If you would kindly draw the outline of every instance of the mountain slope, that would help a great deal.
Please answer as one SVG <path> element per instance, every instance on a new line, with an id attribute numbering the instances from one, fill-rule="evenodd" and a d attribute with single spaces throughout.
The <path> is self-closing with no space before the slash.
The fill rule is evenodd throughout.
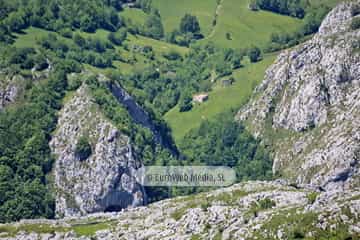
<path id="1" fill-rule="evenodd" d="M 132 148 L 129 137 L 119 131 L 101 112 L 98 105 L 94 101 L 87 86 L 83 85 L 65 105 L 59 115 L 58 126 L 50 143 L 51 148 L 57 159 L 54 167 L 56 200 L 56 213 L 59 217 L 79 215 L 102 211 L 116 210 L 130 206 L 136 206 L 143 205 L 146 200 L 144 189 L 135 181 L 133 174 L 141 165 L 132 152 Z M 81 138 L 87 138 L 92 151 L 83 157 L 77 148 Z"/>
<path id="2" fill-rule="evenodd" d="M 358 49 L 358 44 L 360 33 L 359 29 L 353 31 L 350 26 L 352 19 L 357 17 L 351 15 L 351 9 L 354 4 L 345 3 L 340 5 L 327 16 L 319 30 L 313 39 L 293 49 L 285 51 L 279 55 L 277 61 L 268 69 L 264 80 L 258 88 L 252 101 L 238 112 L 237 119 L 247 122 L 250 130 L 256 135 L 264 138 L 265 144 L 271 144 L 274 150 L 274 164 L 273 169 L 275 173 L 294 179 L 298 183 L 310 183 L 324 187 L 329 184 L 349 180 L 358 186 L 359 179 L 360 119 L 360 57 Z"/>
<path id="3" fill-rule="evenodd" d="M 354 49 L 354 42 L 359 36 L 359 30 L 353 31 L 349 27 L 353 17 L 350 13 L 354 3 L 343 3 L 334 9 L 325 20 L 318 34 L 311 40 L 291 50 L 284 51 L 268 70 L 265 79 L 255 93 L 249 104 L 239 112 L 237 119 L 247 121 L 250 130 L 264 138 L 264 143 L 273 147 L 276 158 L 274 169 L 284 173 L 291 180 L 278 180 L 270 182 L 248 182 L 206 193 L 162 201 L 143 207 L 128 209 L 117 213 L 99 214 L 78 218 L 69 218 L 61 220 L 35 220 L 6 225 L 0 225 L 1 237 L 8 239 L 49 239 L 53 238 L 74 239 L 314 239 L 360 239 L 360 192 L 358 167 L 359 111 L 359 52 Z M 311 168 L 312 164 L 319 164 L 315 170 Z"/>
<path id="4" fill-rule="evenodd" d="M 177 239 L 294 239 L 298 236 L 308 239 L 358 239 L 360 232 L 359 220 L 360 212 L 360 194 L 359 189 L 345 192 L 335 192 L 318 194 L 310 189 L 297 189 L 280 182 L 250 182 L 235 185 L 231 187 L 207 193 L 157 202 L 146 207 L 128 209 L 123 212 L 91 215 L 80 218 L 70 218 L 59 220 L 39 220 L 25 221 L 12 225 L 0 225 L 3 235 L 7 239 L 57 239 Z"/>

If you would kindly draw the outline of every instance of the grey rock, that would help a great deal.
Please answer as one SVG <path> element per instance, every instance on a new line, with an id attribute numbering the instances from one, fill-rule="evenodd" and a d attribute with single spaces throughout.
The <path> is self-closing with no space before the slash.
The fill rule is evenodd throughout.
<path id="1" fill-rule="evenodd" d="M 14 75 L 2 73 L 0 71 L 0 110 L 2 109 L 8 105 L 16 101 L 19 96 L 24 90 L 24 83 L 25 79 L 20 75 Z"/>
<path id="2" fill-rule="evenodd" d="M 360 130 L 360 53 L 354 49 L 354 44 L 360 37 L 360 30 L 350 30 L 350 24 L 353 18 L 351 14 L 351 7 L 354 2 L 346 2 L 339 5 L 329 13 L 323 22 L 318 33 L 310 40 L 292 49 L 286 50 L 280 54 L 275 62 L 266 72 L 264 80 L 255 91 L 256 97 L 238 112 L 236 120 L 248 122 L 249 128 L 257 137 L 261 137 L 265 143 L 271 139 L 274 143 L 273 148 L 275 149 L 273 171 L 280 173 L 287 178 L 291 178 L 299 184 L 304 184 L 308 183 L 323 187 L 330 186 L 334 187 L 339 186 L 328 182 L 352 181 L 358 166 L 355 155 L 360 148 L 360 142 L 358 137 Z M 278 139 L 265 135 L 265 128 L 270 127 L 268 123 L 272 123 L 272 132 L 282 131 L 287 134 Z"/>
<path id="3" fill-rule="evenodd" d="M 58 127 L 50 143 L 51 148 L 56 157 L 56 161 L 54 170 L 56 190 L 56 210 L 57 216 L 67 216 L 80 215 L 97 212 L 110 211 L 115 211 L 123 208 L 139 206 L 144 204 L 146 200 L 145 193 L 141 185 L 137 183 L 134 177 L 134 173 L 137 168 L 141 167 L 141 162 L 135 158 L 129 138 L 125 135 L 117 130 L 115 126 L 107 119 L 102 115 L 97 106 L 93 101 L 85 85 L 78 89 L 73 98 L 67 103 L 61 111 L 58 122 Z M 92 149 L 91 157 L 81 162 L 75 153 L 77 143 L 80 137 L 85 135 L 88 136 Z"/>

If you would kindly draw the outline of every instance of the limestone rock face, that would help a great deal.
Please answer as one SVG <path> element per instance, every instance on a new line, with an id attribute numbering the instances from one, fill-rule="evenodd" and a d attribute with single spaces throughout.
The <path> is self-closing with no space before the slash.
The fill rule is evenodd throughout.
<path id="1" fill-rule="evenodd" d="M 116 211 L 127 207 L 143 205 L 146 199 L 145 193 L 141 185 L 136 182 L 134 174 L 137 168 L 141 167 L 141 163 L 135 158 L 132 152 L 132 147 L 127 136 L 117 130 L 115 126 L 107 119 L 100 112 L 97 105 L 92 100 L 87 91 L 86 86 L 82 86 L 60 112 L 58 123 L 58 127 L 50 143 L 52 150 L 56 157 L 56 161 L 54 171 L 55 176 L 56 198 L 56 212 L 59 217 L 66 216 L 80 215 L 102 211 Z M 86 159 L 80 159 L 76 152 L 76 147 L 80 138 L 85 136 L 88 138 L 91 146 L 91 155 Z"/>
<path id="2" fill-rule="evenodd" d="M 16 101 L 16 100 L 19 95 L 23 90 L 24 86 L 23 82 L 25 81 L 23 77 L 19 75 L 14 75 L 12 76 L 8 74 L 4 74 L 0 72 L 0 110 L 2 109 L 11 103 Z"/>
<path id="3" fill-rule="evenodd" d="M 23 221 L 13 224 L 18 230 L 17 234 L 8 235 L 3 232 L 5 239 L 83 239 L 111 240 L 115 239 L 126 240 L 141 239 L 158 240 L 222 239 L 226 240 L 235 239 L 273 239 L 282 240 L 293 239 L 294 233 L 303 234 L 303 239 L 328 239 L 327 237 L 321 238 L 319 234 L 341 232 L 338 236 L 353 236 L 347 239 L 357 239 L 360 234 L 360 196 L 359 188 L 344 191 L 340 190 L 330 192 L 316 193 L 311 189 L 307 188 L 299 189 L 289 186 L 286 181 L 264 182 L 257 181 L 243 183 L 205 193 L 161 201 L 144 207 L 133 208 L 115 213 L 99 213 L 77 218 L 68 218 L 57 220 L 37 220 Z M 81 236 L 81 229 L 86 229 L 90 226 L 95 230 L 91 236 Z M 26 227 L 33 224 L 49 229 L 51 233 L 44 233 L 34 228 Z M 271 205 L 260 207 L 260 203 L 267 200 L 272 202 Z M 32 229 L 33 233 L 25 233 L 20 229 Z M 309 200 L 310 193 L 315 197 Z"/>
<path id="4" fill-rule="evenodd" d="M 350 25 L 352 20 L 351 7 L 356 2 L 347 2 L 339 5 L 329 13 L 323 22 L 317 34 L 309 41 L 290 50 L 286 50 L 280 54 L 275 62 L 266 72 L 264 80 L 256 90 L 253 100 L 246 106 L 240 110 L 236 118 L 249 123 L 249 128 L 256 136 L 260 136 L 265 140 L 271 140 L 275 151 L 274 158 L 274 171 L 279 172 L 288 177 L 292 177 L 299 183 L 309 183 L 324 186 L 332 182 L 341 182 L 353 179 L 358 169 L 360 142 L 360 53 L 359 48 L 360 30 L 351 30 Z"/>

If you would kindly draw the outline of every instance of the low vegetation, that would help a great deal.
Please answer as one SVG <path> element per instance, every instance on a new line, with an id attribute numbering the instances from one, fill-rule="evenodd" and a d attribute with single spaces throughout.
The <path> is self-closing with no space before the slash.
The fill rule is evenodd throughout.
<path id="1" fill-rule="evenodd" d="M 224 114 L 211 121 L 204 121 L 199 128 L 191 131 L 186 135 L 180 144 L 180 150 L 184 153 L 187 158 L 183 160 L 184 164 L 193 165 L 226 166 L 233 167 L 236 171 L 238 181 L 246 180 L 267 179 L 271 178 L 271 171 L 272 161 L 265 149 L 259 145 L 258 139 L 256 140 L 246 131 L 244 127 L 234 122 L 232 114 Z"/>
<path id="2" fill-rule="evenodd" d="M 360 17 L 356 17 L 352 19 L 351 23 L 350 27 L 351 25 L 351 29 L 355 30 L 360 28 Z"/>
<path id="3" fill-rule="evenodd" d="M 92 152 L 91 145 L 90 145 L 88 137 L 84 136 L 80 137 L 77 144 L 76 145 L 75 153 L 80 160 L 81 161 L 85 160 L 90 156 Z"/>

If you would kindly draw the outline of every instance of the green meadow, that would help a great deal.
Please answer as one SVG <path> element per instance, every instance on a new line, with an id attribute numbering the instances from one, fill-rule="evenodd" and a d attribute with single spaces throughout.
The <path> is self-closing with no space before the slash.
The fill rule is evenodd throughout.
<path id="1" fill-rule="evenodd" d="M 235 78 L 235 82 L 231 85 L 227 87 L 222 87 L 220 81 L 216 83 L 213 89 L 209 94 L 209 98 L 206 102 L 199 104 L 195 104 L 193 108 L 187 112 L 179 112 L 179 108 L 175 107 L 165 115 L 165 119 L 171 128 L 172 129 L 172 133 L 176 143 L 180 141 L 188 131 L 199 126 L 203 120 L 210 119 L 217 115 L 229 110 L 238 108 L 248 100 L 255 86 L 261 82 L 264 76 L 265 71 L 268 66 L 272 64 L 276 56 L 275 53 L 271 55 L 266 55 L 262 61 L 253 64 L 246 62 L 243 67 L 234 72 L 233 77 Z"/>
<path id="2" fill-rule="evenodd" d="M 153 3 L 156 8 L 159 9 L 165 30 L 165 32 L 170 32 L 175 29 L 179 28 L 180 21 L 183 16 L 187 13 L 197 16 L 200 24 L 202 34 L 206 36 L 211 32 L 213 19 L 214 19 L 217 4 L 217 0 L 157 0 L 153 0 Z"/>
<path id="3" fill-rule="evenodd" d="M 143 26 L 145 23 L 147 18 L 147 14 L 145 12 L 140 9 L 132 8 L 125 8 L 119 15 L 124 18 L 126 19 L 130 19 L 132 23 L 133 23 L 137 25 Z"/>
<path id="4" fill-rule="evenodd" d="M 133 35 L 128 33 L 127 39 L 125 40 L 125 44 L 128 44 L 130 47 L 135 45 L 140 46 L 151 46 L 153 50 L 155 55 L 155 59 L 160 60 L 164 60 L 163 54 L 173 50 L 179 53 L 184 56 L 188 51 L 189 49 L 187 48 L 150 38 L 138 35 Z M 39 28 L 31 27 L 20 34 L 16 34 L 16 40 L 13 46 L 20 47 L 35 47 L 37 43 L 37 40 L 48 35 L 50 33 L 54 34 L 63 41 L 69 43 L 73 43 L 72 39 L 62 37 L 62 36 L 57 33 L 48 31 Z M 120 71 L 125 74 L 129 74 L 136 66 L 141 67 L 151 62 L 139 53 L 133 52 L 127 50 L 122 46 L 115 46 L 114 50 L 119 54 L 125 59 L 136 58 L 137 62 L 134 64 L 129 64 L 124 62 L 116 61 L 113 62 L 114 67 Z M 107 40 L 109 32 L 103 29 L 99 29 L 94 33 L 87 33 L 79 31 L 76 32 L 80 34 L 85 37 L 96 37 L 103 40 Z M 84 64 L 86 68 L 90 70 L 95 72 L 106 73 L 109 71 L 113 70 L 113 68 L 102 69 L 98 68 L 85 64 Z"/>
<path id="5" fill-rule="evenodd" d="M 244 48 L 254 45 L 256 45 L 263 48 L 269 39 L 272 33 L 285 31 L 290 32 L 295 30 L 302 24 L 302 20 L 265 11 L 251 11 L 248 7 L 250 0 L 222 0 L 219 12 L 217 19 L 217 23 L 212 33 L 201 42 L 211 41 L 220 47 L 235 48 Z M 230 40 L 225 36 L 230 33 Z"/>

